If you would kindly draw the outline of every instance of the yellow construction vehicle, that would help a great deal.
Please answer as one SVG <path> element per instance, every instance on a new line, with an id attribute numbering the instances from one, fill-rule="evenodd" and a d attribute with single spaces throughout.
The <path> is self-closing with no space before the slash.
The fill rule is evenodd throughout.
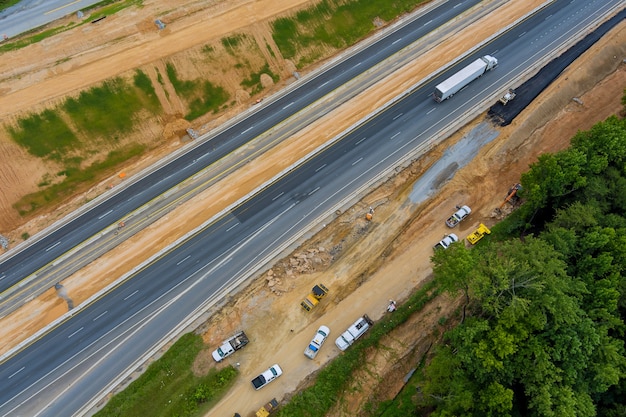
<path id="1" fill-rule="evenodd" d="M 467 240 L 473 245 L 475 244 L 487 234 L 489 234 L 492 232 L 485 225 L 481 223 L 477 229 L 471 234 L 467 236 Z"/>
<path id="2" fill-rule="evenodd" d="M 273 413 L 275 411 L 279 404 L 275 398 L 269 402 L 259 409 L 256 413 L 256 417 L 266 417 Z"/>
<path id="3" fill-rule="evenodd" d="M 326 296 L 329 291 L 327 287 L 326 288 L 323 284 L 319 284 L 314 286 L 308 296 L 301 302 L 301 306 L 304 310 L 309 311 L 318 304 L 321 299 Z"/>

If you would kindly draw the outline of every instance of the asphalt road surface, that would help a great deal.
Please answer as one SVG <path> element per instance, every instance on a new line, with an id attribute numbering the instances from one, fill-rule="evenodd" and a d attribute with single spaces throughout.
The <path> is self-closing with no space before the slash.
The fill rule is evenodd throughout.
<path id="1" fill-rule="evenodd" d="M 0 12 L 0 36 L 6 35 L 9 38 L 39 27 L 89 6 L 97 3 L 102 0 L 23 0 L 18 3 Z"/>
<path id="2" fill-rule="evenodd" d="M 69 221 L 53 232 L 32 243 L 19 252 L 11 252 L 0 258 L 0 304 L 24 284 L 25 279 L 31 281 L 51 268 L 63 267 L 63 263 L 71 260 L 58 261 L 69 251 L 81 243 L 99 234 L 103 229 L 122 220 L 131 213 L 183 181 L 223 158 L 277 124 L 285 120 L 370 68 L 479 2 L 478 0 L 467 0 L 459 3 L 444 3 L 389 35 L 379 40 L 367 48 L 346 59 L 322 74 L 304 82 L 298 88 L 255 112 L 239 123 L 227 129 L 115 194 L 92 209 Z"/>
<path id="3" fill-rule="evenodd" d="M 0 415 L 72 415 L 91 399 L 98 396 L 105 387 L 201 305 L 218 297 L 231 282 L 240 279 L 272 257 L 274 250 L 284 248 L 292 238 L 320 221 L 393 168 L 422 144 L 463 118 L 468 109 L 477 106 L 485 110 L 489 105 L 484 99 L 508 88 L 510 79 L 540 58 L 554 54 L 560 44 L 586 30 L 586 25 L 608 8 L 607 0 L 566 0 L 555 3 L 487 45 L 433 80 L 268 188 L 174 250 L 154 261 L 135 276 L 60 325 L 0 366 L 0 379 L 3 389 L 0 395 Z M 477 80 L 445 102 L 438 104 L 429 96 L 436 84 L 473 59 L 484 54 L 494 55 L 501 61 L 498 68 Z"/>

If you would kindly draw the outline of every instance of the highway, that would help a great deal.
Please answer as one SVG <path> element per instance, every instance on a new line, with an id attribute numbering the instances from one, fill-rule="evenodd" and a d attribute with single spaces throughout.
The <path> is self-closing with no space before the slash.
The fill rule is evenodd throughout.
<path id="1" fill-rule="evenodd" d="M 130 367 L 200 306 L 218 298 L 229 285 L 249 275 L 305 231 L 322 221 L 332 218 L 332 213 L 381 180 L 403 161 L 419 150 L 420 146 L 462 120 L 469 108 L 486 109 L 489 105 L 485 97 L 493 97 L 508 88 L 511 79 L 528 67 L 529 63 L 554 55 L 563 43 L 586 32 L 586 27 L 613 6 L 620 5 L 622 1 L 590 0 L 558 1 L 488 44 L 377 116 L 257 195 L 218 220 L 179 247 L 151 263 L 129 280 L 63 323 L 0 366 L 0 379 L 3 389 L 0 395 L 0 415 L 73 415 Z M 476 81 L 447 101 L 437 105 L 430 96 L 435 85 L 472 59 L 485 54 L 493 55 L 500 60 L 499 67 Z"/>
<path id="2" fill-rule="evenodd" d="M 31 238 L 32 243 L 19 251 L 10 251 L 0 258 L 0 304 L 24 285 L 23 281 L 27 279 L 30 284 L 52 268 L 64 268 L 64 263 L 74 262 L 75 258 L 64 259 L 64 254 L 81 243 L 97 235 L 109 226 L 114 225 L 149 202 L 162 195 L 168 190 L 230 154 L 237 149 L 300 111 L 428 33 L 478 3 L 478 0 L 467 0 L 459 3 L 445 2 L 371 45 L 331 67 L 322 75 L 308 79 L 292 91 L 256 111 L 243 120 L 195 147 L 120 191 L 112 190 L 115 194 L 91 209 L 64 223 L 56 230 L 40 238 L 36 236 Z M 3 314 L 7 314 L 10 310 L 1 309 Z"/>
<path id="3" fill-rule="evenodd" d="M 38 0 L 21 0 L 20 2 L 0 12 L 0 36 L 5 35 L 10 38 L 52 22 L 60 18 L 97 3 L 102 0 L 48 0 L 44 1 Z"/>

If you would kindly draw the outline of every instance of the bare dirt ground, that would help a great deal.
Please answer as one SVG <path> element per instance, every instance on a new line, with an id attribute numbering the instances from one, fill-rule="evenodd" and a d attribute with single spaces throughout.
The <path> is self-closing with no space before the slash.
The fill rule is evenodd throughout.
<path id="1" fill-rule="evenodd" d="M 168 215 L 106 255 L 95 261 L 63 282 L 75 304 L 79 304 L 155 253 L 227 206 L 314 149 L 408 88 L 418 80 L 430 73 L 447 61 L 457 56 L 475 44 L 477 38 L 485 37 L 540 4 L 540 0 L 504 6 L 483 22 L 457 34 L 434 50 L 421 56 L 399 73 L 382 81 L 351 101 L 296 134 L 263 157 L 253 161 L 214 187 L 202 194 L 193 201 Z M 12 337 L 1 337 L 0 352 L 4 352 L 66 312 L 66 304 L 57 297 L 53 288 L 2 320 L 7 325 L 0 327 L 0 334 Z M 71 208 L 105 190 L 108 184 L 120 182 L 119 178 L 110 178 L 91 188 L 87 193 L 78 196 L 70 203 L 51 213 L 41 216 L 19 229 L 14 234 L 19 233 L 27 227 L 49 224 Z M 141 162 L 124 170 L 130 176 L 148 161 L 154 161 L 155 157 L 177 148 L 174 143 L 159 148 Z M 249 12 L 243 8 L 242 13 Z"/>
<path id="2" fill-rule="evenodd" d="M 607 71 L 625 56 L 626 33 L 624 24 L 606 37 L 571 68 L 510 126 L 501 130 L 498 138 L 485 147 L 470 165 L 458 171 L 454 178 L 432 199 L 421 205 L 412 204 L 409 197 L 415 182 L 449 146 L 471 130 L 470 126 L 390 180 L 303 245 L 297 252 L 274 267 L 272 273 L 253 283 L 209 320 L 201 329 L 208 345 L 214 347 L 222 338 L 243 327 L 252 339 L 252 343 L 231 361 L 240 363 L 241 379 L 225 398 L 210 413 L 223 416 L 238 410 L 243 416 L 274 396 L 281 398 L 307 382 L 307 376 L 338 353 L 331 341 L 360 314 L 367 313 L 375 319 L 381 316 L 389 298 L 401 300 L 429 277 L 431 246 L 445 231 L 442 213 L 450 212 L 459 201 L 470 204 L 474 211 L 470 220 L 461 226 L 459 236 L 464 237 L 481 221 L 490 226 L 494 221 L 489 215 L 500 203 L 508 188 L 540 153 L 563 149 L 577 129 L 585 129 L 619 110 L 621 94 L 626 83 L 626 71 L 623 65 L 616 71 Z M 330 415 L 357 415 L 368 398 L 391 398 L 401 386 L 401 380 L 440 332 L 438 321 L 441 316 L 450 316 L 456 304 L 441 298 L 428 307 L 425 312 L 393 334 L 385 351 L 373 352 L 365 376 L 355 379 L 354 386 Z M 118 250 L 98 260 L 65 283 L 72 298 L 79 303 L 105 284 L 93 277 L 117 277 L 130 268 L 130 264 L 119 261 L 131 250 L 144 249 L 137 259 L 173 240 L 188 227 L 174 218 L 182 218 L 191 225 L 207 218 L 196 209 L 220 195 L 214 210 L 226 205 L 228 196 L 223 188 L 208 191 L 194 203 L 154 225 L 145 233 L 124 243 Z M 285 153 L 293 153 L 293 145 L 310 135 L 326 138 L 358 117 L 360 108 L 370 109 L 381 104 L 411 83 L 408 76 L 404 79 L 388 80 L 333 114 L 332 128 L 328 120 L 322 120 L 285 145 L 262 161 L 254 161 L 238 174 L 236 194 L 254 186 L 251 179 L 256 175 L 270 175 L 275 171 L 266 167 L 284 159 Z M 22 310 L 3 320 L 1 341 L 18 341 L 63 313 L 66 305 L 51 290 Z M 321 323 L 331 326 L 331 339 L 314 361 L 307 361 L 300 352 Z M 330 296 L 308 315 L 299 310 L 299 301 L 316 282 L 324 282 L 331 290 Z M 256 373 L 279 361 L 286 374 L 259 393 L 250 390 L 249 381 Z M 447 47 L 445 55 L 456 56 L 468 46 L 459 40 L 474 41 L 476 33 L 468 33 Z M 208 350 L 197 361 L 198 372 L 212 365 Z M 370 205 L 376 208 L 374 222 L 368 223 L 362 218 Z M 437 67 L 445 60 L 439 51 L 436 59 L 421 59 Z M 409 75 L 415 77 L 431 68 L 425 65 Z M 562 105 L 573 97 L 581 97 L 583 106 L 572 102 Z M 371 384 L 373 374 L 385 384 Z"/>

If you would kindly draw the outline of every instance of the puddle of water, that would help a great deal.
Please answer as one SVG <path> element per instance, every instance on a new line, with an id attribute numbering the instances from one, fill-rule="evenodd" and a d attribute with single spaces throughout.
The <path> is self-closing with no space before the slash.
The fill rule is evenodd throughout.
<path id="1" fill-rule="evenodd" d="M 430 197 L 434 192 L 438 190 L 453 177 L 458 170 L 468 164 L 477 154 L 480 149 L 485 145 L 489 143 L 499 135 L 499 131 L 495 130 L 489 122 L 482 122 L 469 132 L 460 140 L 454 145 L 450 147 L 444 152 L 443 156 L 416 181 L 410 194 L 409 198 L 412 203 L 421 203 Z"/>

